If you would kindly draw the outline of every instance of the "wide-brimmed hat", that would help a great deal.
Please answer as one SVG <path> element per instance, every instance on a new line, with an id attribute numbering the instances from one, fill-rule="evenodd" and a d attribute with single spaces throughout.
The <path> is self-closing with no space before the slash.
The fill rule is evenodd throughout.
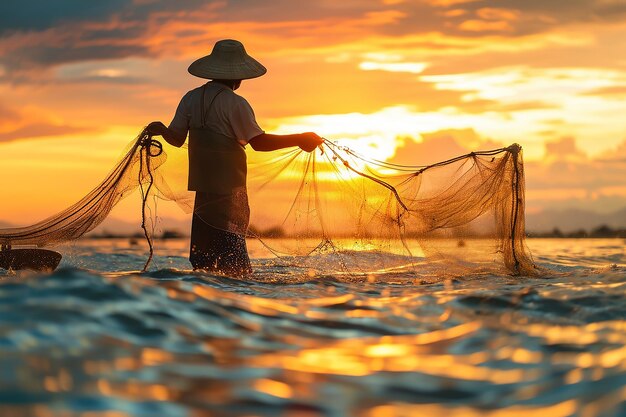
<path id="1" fill-rule="evenodd" d="M 189 73 L 200 78 L 211 79 L 238 80 L 249 79 L 259 77 L 266 73 L 267 69 L 255 59 L 248 55 L 242 43 L 235 40 L 228 39 L 218 41 L 214 46 L 211 54 L 198 59 L 191 64 L 188 69 Z"/>

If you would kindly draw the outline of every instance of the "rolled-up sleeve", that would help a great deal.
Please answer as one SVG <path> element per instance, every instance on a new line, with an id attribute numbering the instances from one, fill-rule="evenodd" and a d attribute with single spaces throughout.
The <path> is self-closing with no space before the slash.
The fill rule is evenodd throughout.
<path id="1" fill-rule="evenodd" d="M 244 98 L 239 96 L 235 106 L 233 106 L 230 116 L 230 124 L 237 139 L 242 145 L 246 144 L 253 138 L 261 134 L 266 133 L 259 126 L 256 120 L 254 112 L 251 106 Z"/>
<path id="2" fill-rule="evenodd" d="M 190 97 L 190 93 L 187 93 L 181 100 L 178 106 L 175 114 L 168 128 L 179 138 L 186 138 L 188 131 L 190 126 L 191 114 L 189 103 Z"/>

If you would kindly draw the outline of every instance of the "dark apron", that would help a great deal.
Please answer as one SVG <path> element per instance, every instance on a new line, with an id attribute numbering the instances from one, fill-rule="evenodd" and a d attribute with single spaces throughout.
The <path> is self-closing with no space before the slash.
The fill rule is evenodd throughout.
<path id="1" fill-rule="evenodd" d="M 190 127 L 189 140 L 189 176 L 188 189 L 196 192 L 192 222 L 190 254 L 189 259 L 194 269 L 201 269 L 220 272 L 230 275 L 243 275 L 252 271 L 247 251 L 245 237 L 248 226 L 250 213 L 246 187 L 247 163 L 245 150 L 235 139 L 213 131 L 206 127 L 204 107 L 205 94 L 209 93 L 204 85 L 200 103 L 193 107 L 201 112 L 192 114 L 192 126 L 198 124 L 193 122 L 201 119 L 201 127 Z M 215 89 L 211 93 L 209 112 L 215 99 L 224 89 Z"/>

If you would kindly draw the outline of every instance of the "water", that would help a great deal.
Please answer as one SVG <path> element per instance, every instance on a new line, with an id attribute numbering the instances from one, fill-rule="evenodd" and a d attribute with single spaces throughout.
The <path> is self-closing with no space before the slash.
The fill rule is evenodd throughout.
<path id="1" fill-rule="evenodd" d="M 529 240 L 537 264 L 546 268 L 542 278 L 521 278 L 475 272 L 454 280 L 424 280 L 399 269 L 357 280 L 335 275 L 314 276 L 283 263 L 255 261 L 258 282 L 247 282 L 188 271 L 184 240 L 162 244 L 152 273 L 124 272 L 142 268 L 145 249 L 122 241 L 83 241 L 67 249 L 61 268 L 52 274 L 0 274 L 0 416 L 34 416 L 250 416 L 498 416 L 626 416 L 626 242 L 615 240 Z"/>

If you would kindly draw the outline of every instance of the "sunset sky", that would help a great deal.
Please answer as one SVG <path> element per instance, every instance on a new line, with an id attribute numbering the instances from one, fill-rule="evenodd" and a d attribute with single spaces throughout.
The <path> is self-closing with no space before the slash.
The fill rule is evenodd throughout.
<path id="1" fill-rule="evenodd" d="M 243 41 L 249 53 L 268 67 L 267 76 L 244 82 L 239 92 L 253 105 L 260 125 L 269 133 L 314 131 L 329 139 L 342 140 L 363 153 L 405 164 L 430 163 L 473 150 L 495 149 L 518 141 L 523 147 L 526 164 L 528 212 L 576 207 L 605 213 L 626 207 L 626 4 L 625 0 L 416 0 L 224 1 L 106 0 L 28 0 L 0 2 L 0 163 L 2 167 L 0 221 L 22 224 L 38 220 L 73 203 L 101 180 L 145 124 L 158 119 L 168 124 L 182 95 L 204 81 L 186 73 L 190 62 L 209 53 L 216 39 L 231 38 Z"/>

